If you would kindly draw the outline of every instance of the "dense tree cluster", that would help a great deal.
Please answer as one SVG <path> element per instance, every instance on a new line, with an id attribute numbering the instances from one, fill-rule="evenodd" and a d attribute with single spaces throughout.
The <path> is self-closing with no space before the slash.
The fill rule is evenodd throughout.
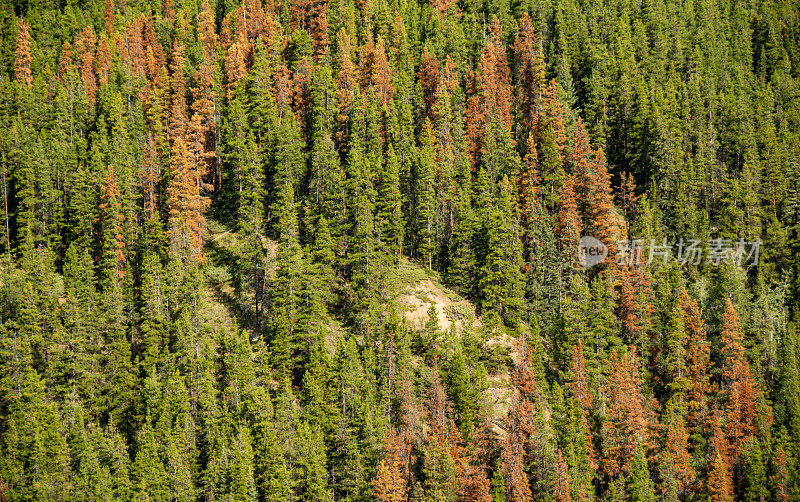
<path id="1" fill-rule="evenodd" d="M 800 111 L 800 6 L 790 0 L 514 0 L 284 0 L 93 0 L 0 1 L 0 478 L 0 500 L 495 501 L 640 501 L 783 502 L 800 499 Z M 432 304 L 423 326 L 410 321 L 399 298 L 409 285 L 431 277 L 466 299 L 444 312 Z M 582 236 L 592 236 L 609 251 L 600 264 L 586 268 L 578 247 Z M 749 260 L 718 252 L 724 243 L 751 251 Z"/>

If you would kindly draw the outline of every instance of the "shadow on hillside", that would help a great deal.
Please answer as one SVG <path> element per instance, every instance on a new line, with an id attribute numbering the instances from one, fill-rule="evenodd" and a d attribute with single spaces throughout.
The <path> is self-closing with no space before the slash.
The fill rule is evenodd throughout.
<path id="1" fill-rule="evenodd" d="M 234 279 L 238 269 L 238 259 L 237 255 L 218 241 L 210 240 L 206 242 L 206 255 L 210 266 L 206 274 L 208 282 L 212 287 L 215 299 L 228 310 L 229 314 L 235 319 L 239 327 L 247 330 L 251 338 L 259 332 L 256 321 L 256 314 L 254 306 L 248 294 L 237 295 L 235 291 Z M 220 269 L 225 272 L 220 274 Z"/>

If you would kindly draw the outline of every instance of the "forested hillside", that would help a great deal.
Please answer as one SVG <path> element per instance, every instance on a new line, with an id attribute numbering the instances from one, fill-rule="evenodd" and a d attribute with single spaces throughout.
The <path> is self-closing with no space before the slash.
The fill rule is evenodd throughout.
<path id="1" fill-rule="evenodd" d="M 0 0 L 0 500 L 183 501 L 784 502 L 800 500 L 800 77 L 800 3 L 789 0 L 243 0 Z"/>

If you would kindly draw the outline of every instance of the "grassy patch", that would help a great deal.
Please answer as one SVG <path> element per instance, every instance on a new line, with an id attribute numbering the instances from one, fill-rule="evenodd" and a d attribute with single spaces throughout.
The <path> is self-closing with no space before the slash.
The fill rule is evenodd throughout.
<path id="1" fill-rule="evenodd" d="M 406 258 L 403 257 L 397 270 L 396 277 L 397 277 L 396 281 L 399 286 L 411 285 L 430 278 L 425 272 L 423 268 L 418 266 Z"/>
<path id="2" fill-rule="evenodd" d="M 444 311 L 446 316 L 453 322 L 461 321 L 470 324 L 475 320 L 475 309 L 470 303 L 459 303 L 445 307 Z"/>

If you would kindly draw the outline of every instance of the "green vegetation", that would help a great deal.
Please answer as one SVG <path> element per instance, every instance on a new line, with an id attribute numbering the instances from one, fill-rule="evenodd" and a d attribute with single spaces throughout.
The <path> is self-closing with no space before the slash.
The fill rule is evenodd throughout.
<path id="1" fill-rule="evenodd" d="M 7 0 L 0 7 L 0 501 L 47 500 L 191 501 L 778 502 L 800 501 L 800 5 L 791 0 L 498 0 L 163 0 Z M 589 235 L 609 254 L 588 268 L 578 243 Z"/>

